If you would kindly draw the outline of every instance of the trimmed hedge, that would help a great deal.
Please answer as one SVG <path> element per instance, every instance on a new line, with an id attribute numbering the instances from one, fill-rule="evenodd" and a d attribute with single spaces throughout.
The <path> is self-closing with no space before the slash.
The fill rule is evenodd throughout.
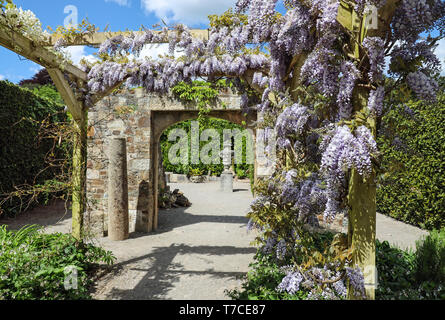
<path id="1" fill-rule="evenodd" d="M 436 103 L 430 104 L 423 102 L 413 102 L 395 106 L 383 117 L 382 128 L 378 141 L 379 147 L 383 155 L 382 168 L 382 173 L 379 177 L 377 193 L 377 204 L 379 212 L 408 223 L 428 230 L 439 229 L 445 227 L 445 94 L 441 93 Z"/>
<path id="2" fill-rule="evenodd" d="M 64 121 L 66 117 L 62 112 L 63 107 L 60 103 L 44 97 L 44 95 L 37 94 L 6 81 L 0 81 L 0 200 L 5 199 L 5 195 L 14 191 L 16 186 L 27 184 L 42 184 L 53 177 L 55 173 L 50 170 L 41 171 L 46 167 L 45 162 L 46 154 L 52 149 L 53 141 L 48 139 L 41 140 L 37 139 L 39 132 L 39 123 L 45 119 L 53 122 Z M 0 207 L 0 211 L 9 215 L 19 213 L 21 209 L 20 199 L 14 198 Z"/>
<path id="3" fill-rule="evenodd" d="M 184 165 L 182 164 L 174 165 L 169 162 L 168 156 L 170 148 L 178 142 L 174 141 L 168 141 L 168 136 L 171 131 L 175 129 L 182 129 L 186 132 L 190 138 L 191 125 L 192 121 L 197 121 L 199 120 L 191 120 L 182 122 L 171 127 L 162 134 L 161 141 L 161 147 L 163 158 L 163 165 L 166 172 L 173 172 L 173 173 L 189 175 L 198 172 L 205 175 L 209 172 L 214 176 L 220 176 L 224 169 L 222 162 L 218 165 L 206 165 L 201 163 L 198 165 Z M 238 128 L 241 132 L 245 129 L 240 126 L 224 120 L 203 117 L 199 121 L 200 129 L 200 133 L 207 129 L 216 129 L 220 134 L 221 139 L 220 144 L 222 150 L 223 145 L 223 130 L 228 129 L 233 130 Z M 236 173 L 239 178 L 248 178 L 253 172 L 253 166 L 248 164 L 236 164 L 235 169 Z M 243 160 L 246 160 L 246 144 L 244 141 L 243 146 Z M 190 140 L 188 146 L 189 160 L 191 155 L 190 144 Z M 200 145 L 201 148 L 209 142 L 201 142 Z"/>

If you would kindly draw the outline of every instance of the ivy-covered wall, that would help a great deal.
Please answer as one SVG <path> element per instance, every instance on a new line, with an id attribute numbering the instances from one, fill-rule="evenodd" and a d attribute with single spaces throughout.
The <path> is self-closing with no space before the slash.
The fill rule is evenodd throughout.
<path id="1" fill-rule="evenodd" d="M 15 187 L 26 184 L 34 185 L 43 184 L 54 176 L 54 172 L 50 169 L 46 170 L 45 160 L 47 153 L 53 148 L 53 140 L 45 139 L 38 139 L 39 134 L 40 122 L 46 119 L 52 122 L 63 121 L 65 117 L 61 103 L 43 96 L 50 91 L 49 87 L 44 90 L 45 94 L 34 93 L 27 89 L 24 89 L 6 81 L 0 81 L 0 202 L 5 199 L 6 195 L 15 191 Z M 0 214 L 17 214 L 21 209 L 21 202 L 18 197 L 14 197 L 0 206 Z"/>
<path id="2" fill-rule="evenodd" d="M 380 150 L 383 156 L 382 167 L 382 173 L 379 177 L 377 195 L 377 203 L 379 212 L 425 229 L 437 229 L 445 227 L 445 93 L 441 93 L 436 103 L 414 102 L 394 105 L 383 119 L 382 130 L 378 141 Z"/>

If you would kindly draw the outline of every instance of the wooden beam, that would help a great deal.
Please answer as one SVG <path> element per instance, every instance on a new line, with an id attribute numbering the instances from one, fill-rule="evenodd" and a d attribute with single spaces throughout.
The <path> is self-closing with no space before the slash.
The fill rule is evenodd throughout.
<path id="1" fill-rule="evenodd" d="M 83 45 L 92 46 L 99 46 L 107 40 L 116 36 L 122 35 L 127 36 L 131 35 L 134 31 L 124 31 L 122 32 L 100 32 L 89 34 L 79 35 L 73 39 L 67 41 L 66 46 L 79 46 Z M 209 30 L 205 29 L 191 29 L 190 32 L 193 38 L 204 40 L 209 40 Z M 48 46 L 54 46 L 60 37 L 60 35 L 52 35 L 49 41 Z M 145 31 L 137 31 L 133 33 L 141 34 Z M 162 41 L 156 43 L 168 43 L 168 41 Z M 173 30 L 172 32 L 177 32 Z"/>
<path id="2" fill-rule="evenodd" d="M 35 43 L 31 40 L 25 37 L 19 33 L 10 29 L 1 23 L 1 15 L 0 17 L 0 45 L 46 68 L 58 68 L 86 82 L 87 80 L 87 74 L 72 64 L 66 62 L 55 54 L 42 46 Z"/>
<path id="3" fill-rule="evenodd" d="M 82 103 L 77 100 L 74 93 L 68 83 L 64 77 L 63 73 L 59 69 L 53 68 L 47 70 L 53 81 L 57 89 L 61 95 L 67 106 L 75 121 L 81 121 L 83 118 L 82 109 L 83 111 Z"/>
<path id="4" fill-rule="evenodd" d="M 129 76 L 125 77 L 124 81 L 119 82 L 117 83 L 113 86 L 108 88 L 104 91 L 92 95 L 91 100 L 92 105 L 94 105 L 104 98 L 105 97 L 109 95 L 116 89 L 120 87 L 125 81 L 128 77 Z"/>

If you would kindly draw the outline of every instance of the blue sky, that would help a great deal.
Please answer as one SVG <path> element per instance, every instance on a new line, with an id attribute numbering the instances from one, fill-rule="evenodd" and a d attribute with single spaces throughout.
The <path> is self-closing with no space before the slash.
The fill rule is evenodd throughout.
<path id="1" fill-rule="evenodd" d="M 161 18 L 168 23 L 180 22 L 196 28 L 207 28 L 207 15 L 212 14 L 219 14 L 233 6 L 236 0 L 125 0 L 20 0 L 13 1 L 19 7 L 33 11 L 42 22 L 44 27 L 50 26 L 54 28 L 64 24 L 65 18 L 70 14 L 64 13 L 65 6 L 74 5 L 78 10 L 79 22 L 84 18 L 88 18 L 90 22 L 103 30 L 108 24 L 110 31 L 129 30 L 137 30 L 143 25 L 150 28 L 153 24 L 161 23 Z M 39 70 L 40 66 L 17 55 L 0 46 L 0 80 L 7 79 L 15 83 L 23 79 L 32 77 Z M 70 51 L 74 62 L 80 61 L 80 57 L 91 55 L 95 50 L 83 47 L 72 47 Z M 162 46 L 157 46 L 150 51 L 155 55 L 164 50 Z"/>
<path id="2" fill-rule="evenodd" d="M 50 26 L 54 28 L 59 25 L 63 25 L 68 13 L 64 13 L 64 9 L 68 6 L 73 6 L 77 8 L 79 21 L 86 18 L 102 30 L 108 25 L 111 31 L 127 30 L 137 30 L 142 25 L 150 27 L 154 24 L 161 23 L 161 19 L 168 23 L 175 23 L 179 22 L 195 28 L 207 28 L 207 15 L 212 14 L 219 14 L 233 6 L 236 0 L 61 0 L 14 0 L 17 6 L 33 11 L 42 22 L 44 27 Z M 0 80 L 7 79 L 15 83 L 23 79 L 30 78 L 39 70 L 40 66 L 21 57 L 0 46 Z M 94 50 L 86 47 L 71 47 L 69 50 L 74 62 L 78 62 L 80 58 L 86 56 L 91 58 Z M 145 55 L 156 56 L 160 53 L 165 52 L 166 46 L 155 46 L 146 50 Z M 445 40 L 442 40 L 436 52 L 442 61 L 445 59 Z"/>

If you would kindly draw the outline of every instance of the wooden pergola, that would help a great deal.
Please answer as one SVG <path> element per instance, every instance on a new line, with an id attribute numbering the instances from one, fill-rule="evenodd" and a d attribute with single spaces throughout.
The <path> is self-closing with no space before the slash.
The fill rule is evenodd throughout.
<path id="1" fill-rule="evenodd" d="M 77 67 L 62 60 L 47 48 L 54 45 L 58 38 L 53 35 L 46 45 L 37 44 L 16 31 L 2 27 L 0 31 L 0 45 L 46 68 L 65 102 L 74 119 L 74 126 L 78 132 L 75 144 L 73 158 L 73 183 L 74 187 L 72 203 L 73 225 L 73 235 L 78 239 L 82 239 L 83 225 L 83 217 L 86 207 L 85 187 L 86 183 L 87 139 L 87 117 L 88 107 L 84 104 L 82 95 L 73 91 L 65 77 L 66 75 L 80 87 L 86 88 L 88 75 Z M 353 174 L 351 184 L 350 203 L 354 203 L 354 209 L 351 213 L 353 224 L 350 228 L 350 243 L 355 244 L 355 255 L 354 260 L 361 266 L 365 273 L 365 281 L 368 287 L 368 295 L 373 299 L 375 284 L 375 226 L 376 222 L 375 199 L 375 185 L 361 181 L 357 173 Z M 366 36 L 382 36 L 387 32 L 391 19 L 400 0 L 388 0 L 379 13 L 379 28 L 375 30 L 368 30 L 358 17 L 351 4 L 343 0 L 339 7 L 338 20 L 340 24 L 354 35 L 354 40 L 351 44 L 354 54 L 354 59 L 361 59 L 360 45 Z M 70 46 L 86 45 L 91 46 L 98 46 L 108 39 L 118 35 L 128 35 L 130 31 L 124 32 L 96 33 L 79 36 L 63 45 Z M 366 91 L 360 89 L 354 98 L 355 104 L 355 110 L 366 107 Z M 105 91 L 91 96 L 93 104 L 110 94 L 121 83 Z M 204 40 L 209 38 L 209 30 L 191 30 L 192 36 Z M 291 66 L 296 69 L 301 68 L 306 56 L 296 56 Z M 375 130 L 375 121 L 370 120 L 369 125 Z M 3 20 L 1 16 L 0 25 L 6 25 Z M 300 81 L 294 77 L 292 83 Z"/>
<path id="2" fill-rule="evenodd" d="M 37 44 L 20 33 L 5 27 L 0 29 L 0 45 L 46 68 L 74 120 L 74 126 L 77 132 L 74 143 L 73 166 L 73 185 L 72 214 L 73 218 L 72 227 L 73 236 L 78 239 L 82 239 L 83 225 L 83 216 L 86 209 L 85 186 L 86 186 L 87 136 L 87 120 L 88 108 L 84 102 L 84 96 L 72 89 L 67 78 L 76 83 L 79 88 L 87 88 L 88 74 L 69 62 L 63 60 L 48 48 L 54 46 L 58 39 L 58 36 L 51 36 L 47 44 Z M 130 35 L 129 31 L 125 32 L 109 32 L 105 33 L 99 32 L 92 34 L 80 34 L 71 41 L 65 44 L 65 46 L 92 46 L 97 47 L 107 40 L 118 35 Z M 92 95 L 91 100 L 93 105 L 119 87 L 123 83 L 118 83 L 114 86 L 109 88 L 105 91 Z M 195 37 L 204 40 L 208 39 L 209 34 L 209 30 L 191 30 L 191 34 Z M 0 15 L 0 25 L 6 26 L 2 18 Z"/>

